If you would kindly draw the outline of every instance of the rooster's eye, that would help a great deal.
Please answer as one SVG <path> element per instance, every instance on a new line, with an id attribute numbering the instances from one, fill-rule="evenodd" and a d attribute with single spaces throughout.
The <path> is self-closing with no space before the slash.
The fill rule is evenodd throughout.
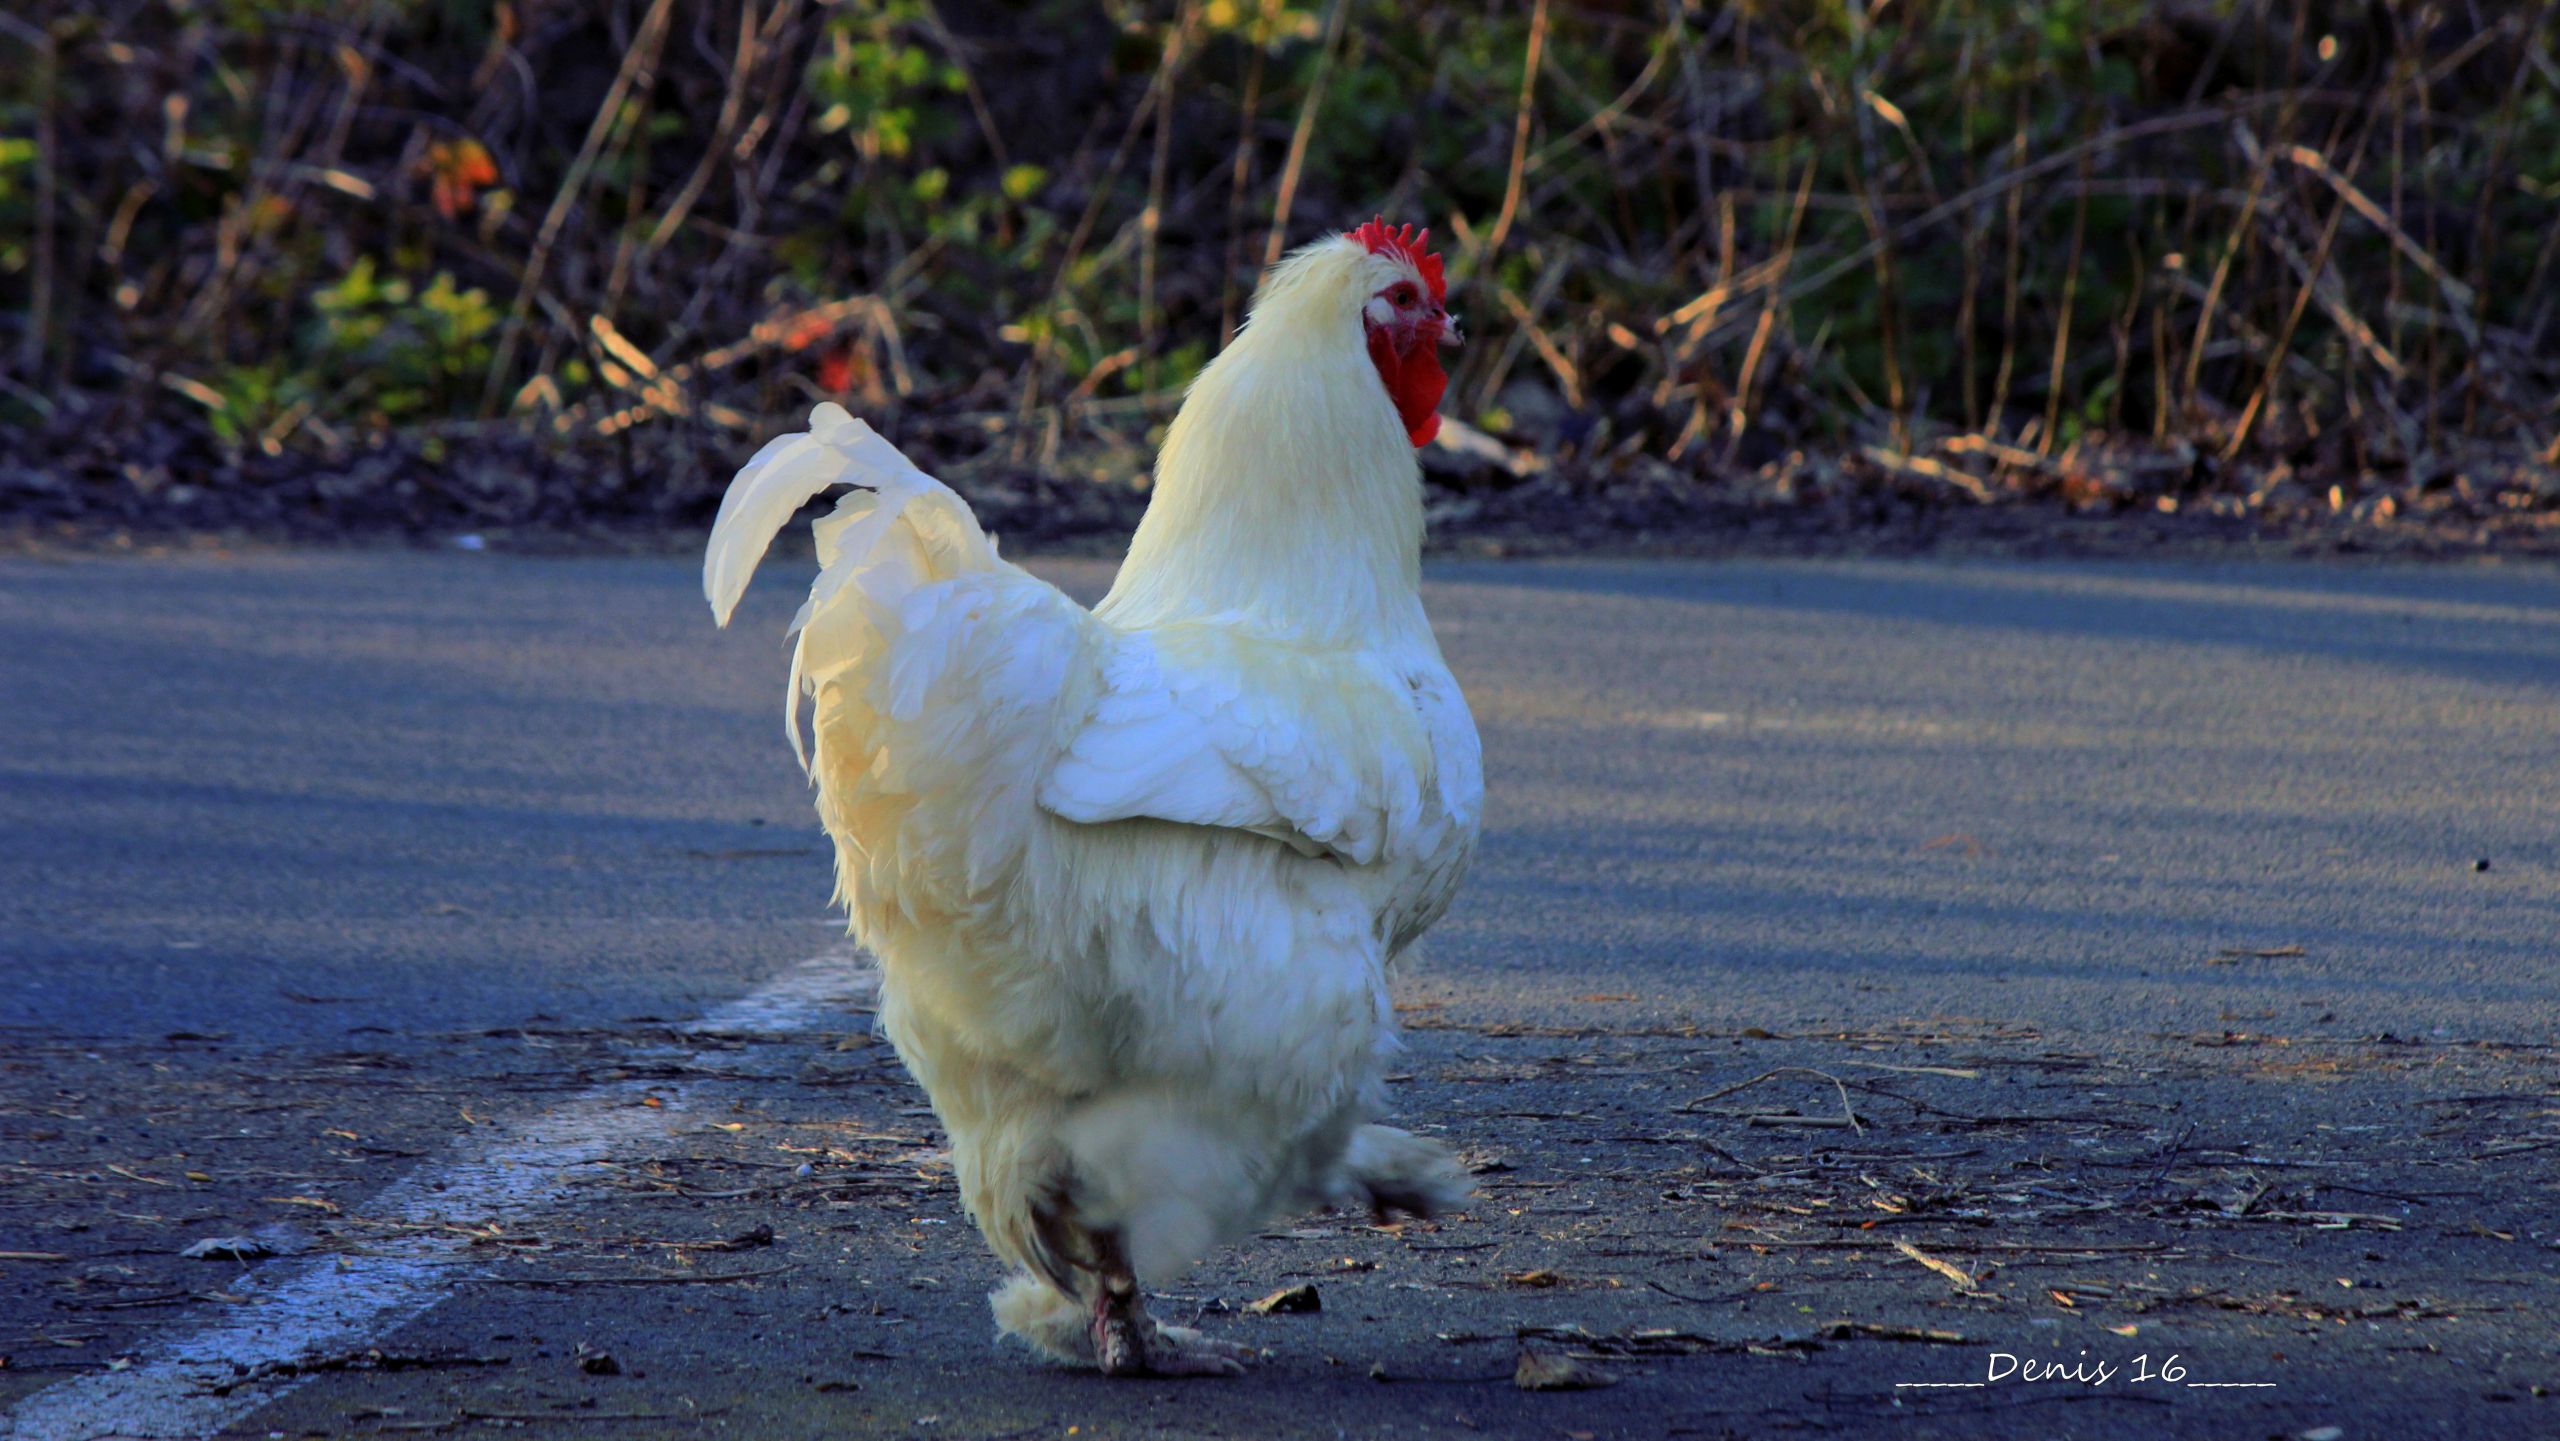
<path id="1" fill-rule="evenodd" d="M 1411 283 L 1399 283 L 1386 293 L 1390 303 L 1400 309 L 1412 307 L 1418 300 L 1418 293 Z"/>

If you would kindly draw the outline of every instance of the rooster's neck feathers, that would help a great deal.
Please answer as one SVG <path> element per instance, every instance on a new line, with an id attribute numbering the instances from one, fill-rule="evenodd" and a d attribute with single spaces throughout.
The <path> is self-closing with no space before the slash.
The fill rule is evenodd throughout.
<path id="1" fill-rule="evenodd" d="M 1394 258 L 1377 256 L 1346 236 L 1301 249 L 1269 272 L 1240 334 L 1196 379 L 1162 447 L 1149 507 L 1102 615 L 1123 626 L 1159 625 L 1219 616 L 1316 646 L 1375 645 L 1428 634 L 1418 599 L 1421 493 L 1413 447 L 1367 351 L 1360 308 L 1400 272 Z"/>

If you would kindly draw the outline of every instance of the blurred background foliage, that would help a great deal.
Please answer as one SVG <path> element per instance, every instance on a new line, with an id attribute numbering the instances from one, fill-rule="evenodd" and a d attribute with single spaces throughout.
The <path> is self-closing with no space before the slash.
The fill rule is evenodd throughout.
<path id="1" fill-rule="evenodd" d="M 1479 495 L 1746 494 L 1767 505 L 1873 487 L 1965 505 L 2043 497 L 2088 510 L 2350 513 L 2543 527 L 2560 509 L 2560 79 L 2553 0 L 1744 0 L 840 0 L 40 0 L 0 18 L 0 421 L 12 434 L 0 502 L 27 514 L 444 520 L 700 519 L 739 456 L 818 398 L 836 395 L 1039 530 L 1060 516 L 1122 518 L 1181 388 L 1237 324 L 1257 272 L 1284 247 L 1380 213 L 1433 226 L 1472 338 L 1449 394 L 1453 444 L 1426 458 L 1456 520 Z"/>

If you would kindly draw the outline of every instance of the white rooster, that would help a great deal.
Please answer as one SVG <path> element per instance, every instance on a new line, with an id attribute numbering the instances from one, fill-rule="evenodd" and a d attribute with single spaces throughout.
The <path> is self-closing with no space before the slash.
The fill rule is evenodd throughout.
<path id="1" fill-rule="evenodd" d="M 882 962 L 881 1023 L 946 1127 L 966 1209 L 1014 1274 L 991 1297 L 1000 1328 L 1053 1355 L 1116 1374 L 1233 1374 L 1252 1352 L 1147 1317 L 1139 1293 L 1289 1208 L 1346 1203 L 1433 1213 L 1465 1199 L 1467 1175 L 1441 1144 L 1373 1123 L 1395 1037 L 1387 973 L 1447 905 L 1476 843 L 1482 790 L 1478 736 L 1417 595 L 1423 507 L 1414 448 L 1431 439 L 1444 380 L 1436 348 L 1458 337 L 1428 238 L 1377 221 L 1299 250 L 1264 278 L 1245 328 L 1194 383 L 1162 448 L 1150 505 L 1110 595 L 1092 612 L 1000 557 L 963 502 L 834 403 L 756 455 L 727 491 L 705 558 L 705 595 L 725 625 L 769 541 L 804 501 L 833 484 L 856 487 L 816 529 L 822 571 L 799 615 L 786 720 L 798 750 L 800 697 L 814 698 L 812 776 L 855 934 Z"/>

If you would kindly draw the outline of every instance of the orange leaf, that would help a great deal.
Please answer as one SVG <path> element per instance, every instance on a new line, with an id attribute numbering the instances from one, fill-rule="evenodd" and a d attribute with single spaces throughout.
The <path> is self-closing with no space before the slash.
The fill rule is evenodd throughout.
<path id="1" fill-rule="evenodd" d="M 821 388 L 830 393 L 841 394 L 851 389 L 853 378 L 853 359 L 850 347 L 838 347 L 820 358 L 817 367 L 817 378 Z"/>
<path id="2" fill-rule="evenodd" d="M 478 189 L 496 182 L 500 175 L 488 150 L 476 140 L 466 139 L 432 142 L 424 165 L 431 178 L 431 201 L 440 216 L 450 221 L 474 209 Z"/>

